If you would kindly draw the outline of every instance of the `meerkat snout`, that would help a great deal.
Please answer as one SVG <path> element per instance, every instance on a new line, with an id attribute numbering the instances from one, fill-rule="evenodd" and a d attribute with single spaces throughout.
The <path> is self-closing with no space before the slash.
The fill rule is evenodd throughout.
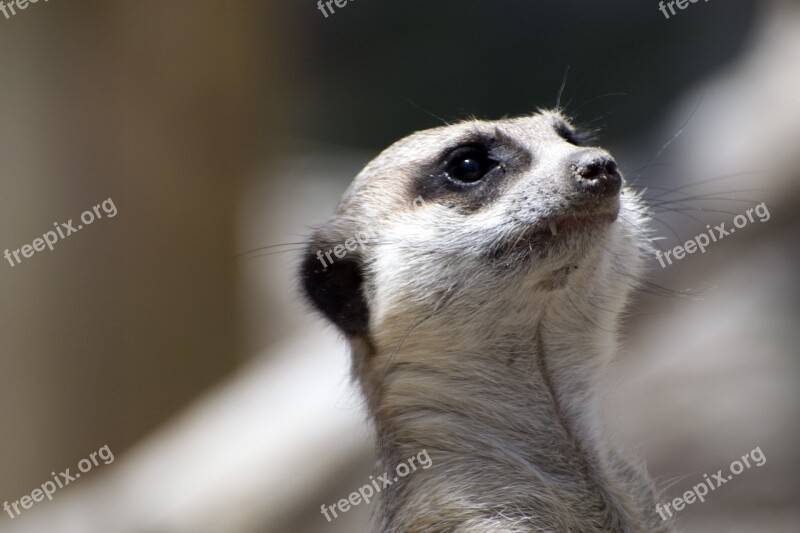
<path id="1" fill-rule="evenodd" d="M 622 184 L 622 179 L 615 160 L 609 155 L 595 150 L 589 150 L 578 153 L 570 167 L 572 174 L 572 178 L 577 187 L 588 193 L 599 196 L 613 196 L 619 194 Z"/>

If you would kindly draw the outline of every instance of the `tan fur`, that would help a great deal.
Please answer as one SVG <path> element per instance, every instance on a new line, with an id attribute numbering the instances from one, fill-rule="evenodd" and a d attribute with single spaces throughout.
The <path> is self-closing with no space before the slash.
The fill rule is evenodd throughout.
<path id="1" fill-rule="evenodd" d="M 334 219 L 316 233 L 311 245 L 342 242 L 363 230 L 371 235 L 370 245 L 353 253 L 364 269 L 363 297 L 369 308 L 369 334 L 351 336 L 354 374 L 362 388 L 377 433 L 381 469 L 390 470 L 424 448 L 429 452 L 434 467 L 416 471 L 385 490 L 379 519 L 381 532 L 649 532 L 672 531 L 655 513 L 655 490 L 641 467 L 610 447 L 597 415 L 594 382 L 617 349 L 616 330 L 628 294 L 641 275 L 643 253 L 647 246 L 643 208 L 629 190 L 623 188 L 616 219 L 601 219 L 577 229 L 563 224 L 557 237 L 547 234 L 545 222 L 570 211 L 571 186 L 559 177 L 564 160 L 579 149 L 556 134 L 552 124 L 564 120 L 557 112 L 542 112 L 532 116 L 495 122 L 473 121 L 416 133 L 387 149 L 359 174 L 345 195 Z M 468 215 L 458 209 L 458 200 L 414 202 L 409 183 L 420 178 L 420 169 L 463 135 L 478 131 L 490 136 L 502 134 L 526 147 L 534 157 L 529 169 L 488 206 Z"/>

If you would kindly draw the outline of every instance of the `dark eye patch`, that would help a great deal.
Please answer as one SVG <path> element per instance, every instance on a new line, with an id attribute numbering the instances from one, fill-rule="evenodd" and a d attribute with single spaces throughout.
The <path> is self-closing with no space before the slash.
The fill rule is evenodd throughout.
<path id="1" fill-rule="evenodd" d="M 508 185 L 508 181 L 529 168 L 532 162 L 532 156 L 527 149 L 499 130 L 495 130 L 493 134 L 477 132 L 467 136 L 442 151 L 437 158 L 419 169 L 417 177 L 411 184 L 411 198 L 422 197 L 425 201 L 433 200 L 467 213 L 471 213 L 492 202 Z"/>
<path id="2" fill-rule="evenodd" d="M 557 118 L 554 123 L 554 128 L 557 134 L 565 141 L 576 146 L 590 146 L 594 139 L 594 132 L 588 130 L 584 130 L 576 128 L 565 121 Z"/>

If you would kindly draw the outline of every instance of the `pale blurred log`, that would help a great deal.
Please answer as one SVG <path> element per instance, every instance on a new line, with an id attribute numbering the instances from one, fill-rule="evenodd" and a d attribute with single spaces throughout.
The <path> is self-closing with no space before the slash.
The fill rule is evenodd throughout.
<path id="1" fill-rule="evenodd" d="M 54 503 L 43 503 L 13 523 L 9 533 L 36 533 L 44 531 L 63 533 L 131 533 L 151 531 L 186 533 L 278 532 L 277 526 L 296 516 L 312 516 L 332 532 L 362 516 L 358 511 L 330 526 L 319 513 L 320 504 L 333 502 L 324 498 L 322 490 L 333 478 L 342 476 L 342 465 L 352 464 L 355 455 L 369 456 L 369 436 L 353 389 L 348 385 L 349 361 L 343 345 L 331 331 L 308 327 L 305 334 L 288 343 L 280 344 L 245 366 L 228 381 L 143 444 L 111 464 L 90 473 L 95 479 L 81 479 L 78 485 L 58 494 Z M 341 499 L 369 480 L 365 478 L 353 482 Z M 301 531 L 290 527 L 285 531 Z"/>

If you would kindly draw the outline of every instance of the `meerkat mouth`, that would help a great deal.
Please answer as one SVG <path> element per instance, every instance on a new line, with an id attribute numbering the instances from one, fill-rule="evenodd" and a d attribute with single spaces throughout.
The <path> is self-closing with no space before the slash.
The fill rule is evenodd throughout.
<path id="1" fill-rule="evenodd" d="M 548 235 L 553 238 L 576 232 L 581 232 L 594 229 L 604 228 L 616 221 L 619 213 L 618 207 L 611 209 L 595 210 L 587 212 L 576 212 L 558 215 L 551 218 L 542 224 L 535 227 L 530 231 L 530 236 L 537 234 Z"/>
<path id="2" fill-rule="evenodd" d="M 577 238 L 605 230 L 615 222 L 619 213 L 619 205 L 596 207 L 586 209 L 577 209 L 555 214 L 536 224 L 521 233 L 510 248 L 515 250 L 520 244 L 531 250 L 542 249 L 543 251 L 557 244 L 567 245 Z"/>
<path id="3" fill-rule="evenodd" d="M 618 209 L 596 210 L 588 212 L 576 212 L 558 215 L 534 225 L 522 231 L 516 236 L 508 240 L 490 252 L 490 256 L 495 259 L 507 258 L 520 253 L 527 257 L 548 255 L 557 249 L 563 249 L 568 248 L 582 239 L 605 230 L 615 222 L 618 216 Z"/>

